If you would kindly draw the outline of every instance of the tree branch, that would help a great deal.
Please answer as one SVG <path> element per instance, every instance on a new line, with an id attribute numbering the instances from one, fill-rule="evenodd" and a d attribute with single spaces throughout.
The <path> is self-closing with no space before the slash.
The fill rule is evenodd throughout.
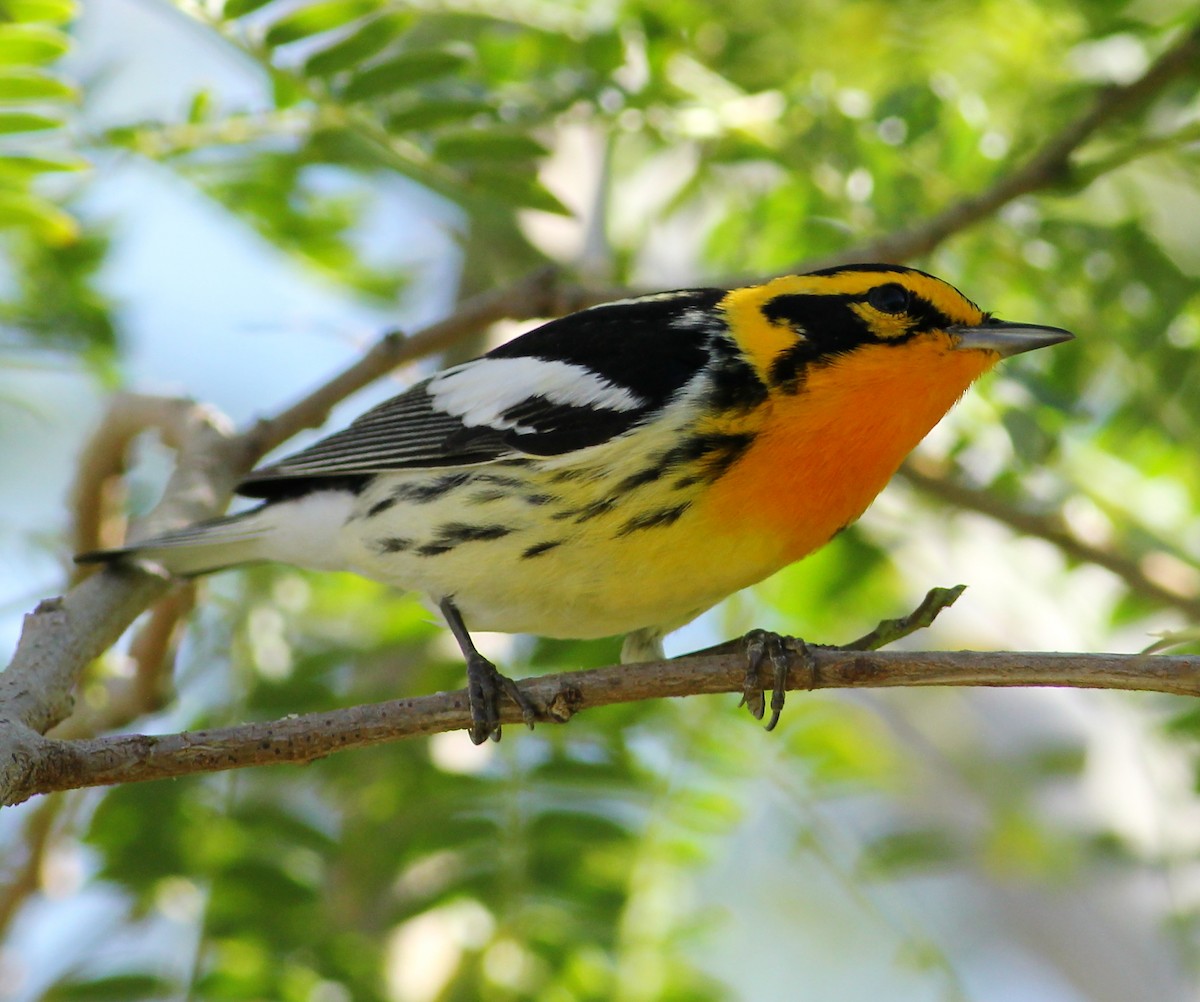
<path id="1" fill-rule="evenodd" d="M 6 792 L 4 803 L 16 803 L 38 793 L 211 772 L 263 764 L 308 762 L 340 750 L 467 728 L 472 723 L 465 689 L 235 726 L 160 736 L 124 735 L 69 742 L 47 739 L 38 766 L 21 786 Z M 913 686 L 1063 686 L 1149 691 L 1200 696 L 1200 656 L 1130 655 L 1061 653 L 852 651 L 811 647 L 816 669 L 794 666 L 787 681 L 789 690 Z M 745 652 L 733 650 L 722 653 L 703 653 L 660 662 L 616 666 L 536 677 L 517 683 L 550 722 L 564 722 L 582 709 L 649 699 L 742 692 L 746 669 Z M 500 709 L 503 723 L 520 724 L 520 709 L 507 700 Z"/>

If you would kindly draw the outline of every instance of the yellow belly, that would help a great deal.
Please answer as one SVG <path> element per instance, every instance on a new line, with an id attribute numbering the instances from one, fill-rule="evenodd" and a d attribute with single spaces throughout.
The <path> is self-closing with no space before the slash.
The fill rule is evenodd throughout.
<path id="1" fill-rule="evenodd" d="M 717 602 L 811 552 L 860 515 L 910 451 L 988 363 L 986 358 L 920 356 L 902 380 L 885 349 L 858 352 L 851 370 L 832 365 L 809 374 L 803 392 L 777 398 L 741 418 L 675 427 L 659 422 L 608 444 L 565 457 L 462 470 L 469 480 L 429 502 L 398 504 L 376 519 L 368 512 L 407 483 L 424 485 L 447 471 L 417 471 L 386 476 L 358 499 L 359 512 L 342 533 L 348 565 L 363 574 L 439 598 L 452 597 L 469 628 L 576 638 L 615 635 L 649 627 L 672 630 Z M 753 441 L 727 469 L 706 477 L 703 463 L 665 465 L 660 475 L 648 475 L 679 440 L 702 433 L 753 435 Z M 947 380 L 948 363 L 962 368 Z"/>

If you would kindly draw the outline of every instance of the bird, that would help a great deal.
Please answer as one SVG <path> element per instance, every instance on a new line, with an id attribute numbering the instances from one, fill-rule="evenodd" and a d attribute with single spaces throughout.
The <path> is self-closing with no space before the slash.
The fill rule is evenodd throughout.
<path id="1" fill-rule="evenodd" d="M 316 570 L 348 570 L 425 596 L 442 614 L 466 660 L 473 743 L 500 739 L 500 698 L 507 693 L 531 727 L 539 709 L 475 647 L 470 630 L 496 631 L 578 639 L 624 635 L 622 662 L 660 659 L 663 637 L 730 595 L 813 552 L 860 516 L 912 450 L 977 379 L 1003 358 L 1072 339 L 1064 328 L 997 320 L 948 283 L 913 267 L 863 263 L 775 277 L 755 286 L 674 290 L 604 303 L 549 321 L 472 360 L 443 369 L 361 415 L 348 426 L 291 455 L 251 471 L 237 489 L 259 506 L 115 548 L 79 554 L 78 562 L 152 561 L 174 575 L 193 576 L 257 561 L 276 561 Z M 783 681 L 776 666 L 773 725 L 783 701 Z"/>

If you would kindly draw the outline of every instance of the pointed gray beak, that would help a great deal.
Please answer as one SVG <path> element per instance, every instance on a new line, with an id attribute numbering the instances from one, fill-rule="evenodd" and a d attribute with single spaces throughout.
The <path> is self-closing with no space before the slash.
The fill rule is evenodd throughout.
<path id="1" fill-rule="evenodd" d="M 1074 339 L 1073 334 L 1063 329 L 1054 327 L 1001 321 L 992 319 L 979 326 L 954 325 L 946 329 L 954 340 L 955 350 L 985 350 L 997 352 L 1002 358 Z"/>

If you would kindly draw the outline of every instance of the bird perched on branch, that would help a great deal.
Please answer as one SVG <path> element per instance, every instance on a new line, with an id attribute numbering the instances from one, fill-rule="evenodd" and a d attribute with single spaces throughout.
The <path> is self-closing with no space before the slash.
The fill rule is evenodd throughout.
<path id="1" fill-rule="evenodd" d="M 777 279 L 750 288 L 678 290 L 599 305 L 547 323 L 471 361 L 441 371 L 358 418 L 349 427 L 247 476 L 238 492 L 264 501 L 252 510 L 79 558 L 82 562 L 144 557 L 179 575 L 196 575 L 251 561 L 281 561 L 313 569 L 346 570 L 425 594 L 440 608 L 467 661 L 473 742 L 500 735 L 498 703 L 502 691 L 515 700 L 530 724 L 537 712 L 515 685 L 474 649 L 469 628 L 582 639 L 626 633 L 623 661 L 661 657 L 661 637 L 728 596 L 808 554 L 860 516 L 910 451 L 980 375 L 1004 357 L 1069 340 L 1064 329 L 998 321 L 943 281 L 912 268 L 858 264 Z M 773 707 L 782 707 L 784 681 L 777 667 Z"/>

